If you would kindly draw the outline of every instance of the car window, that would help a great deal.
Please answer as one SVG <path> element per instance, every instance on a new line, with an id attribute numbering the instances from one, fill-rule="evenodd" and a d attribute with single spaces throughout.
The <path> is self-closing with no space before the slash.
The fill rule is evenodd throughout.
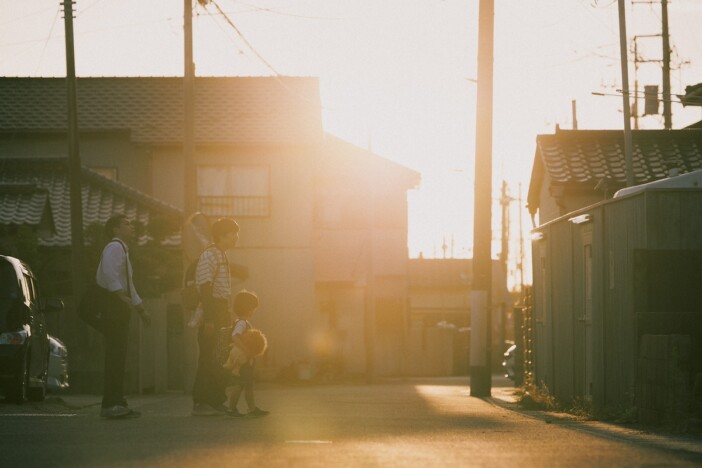
<path id="1" fill-rule="evenodd" d="M 20 293 L 19 282 L 15 273 L 14 267 L 9 263 L 5 261 L 0 261 L 0 298 L 9 299 L 17 299 Z"/>

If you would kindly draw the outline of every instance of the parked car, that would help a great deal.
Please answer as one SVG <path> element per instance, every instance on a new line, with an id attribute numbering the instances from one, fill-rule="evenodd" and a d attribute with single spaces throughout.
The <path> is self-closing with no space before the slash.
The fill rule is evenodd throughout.
<path id="1" fill-rule="evenodd" d="M 69 387 L 68 372 L 68 352 L 66 347 L 62 341 L 55 337 L 49 335 L 49 340 L 50 350 L 48 372 L 47 389 L 51 391 L 60 391 L 65 390 Z"/>
<path id="2" fill-rule="evenodd" d="M 41 401 L 45 396 L 47 385 L 50 354 L 50 342 L 43 312 L 63 310 L 63 302 L 58 299 L 43 300 L 40 294 L 36 278 L 27 264 L 16 258 L 0 255 L 0 385 L 7 400 L 20 403 L 26 399 Z"/>

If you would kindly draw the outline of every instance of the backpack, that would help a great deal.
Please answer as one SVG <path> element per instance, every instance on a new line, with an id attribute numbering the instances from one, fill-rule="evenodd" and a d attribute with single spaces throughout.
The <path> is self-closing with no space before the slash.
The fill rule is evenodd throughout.
<path id="1" fill-rule="evenodd" d="M 199 288 L 196 282 L 196 277 L 197 267 L 202 253 L 211 248 L 215 247 L 215 244 L 211 244 L 204 248 L 196 260 L 192 262 L 187 268 L 184 275 L 183 286 L 181 290 L 181 304 L 185 310 L 195 310 L 201 302 Z M 216 280 L 219 270 L 217 269 L 213 278 L 213 282 Z"/>

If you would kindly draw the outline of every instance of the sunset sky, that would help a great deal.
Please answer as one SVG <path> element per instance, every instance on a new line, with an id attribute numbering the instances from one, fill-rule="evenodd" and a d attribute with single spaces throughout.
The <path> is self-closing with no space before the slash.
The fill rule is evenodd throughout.
<path id="1" fill-rule="evenodd" d="M 325 130 L 365 148 L 371 141 L 374 152 L 421 172 L 422 186 L 410 193 L 410 256 L 443 257 L 441 246 L 445 238 L 448 256 L 461 257 L 472 256 L 473 158 L 474 154 L 478 0 L 216 0 L 240 32 L 227 23 L 214 5 L 194 7 L 194 34 L 196 74 L 202 76 L 300 75 L 321 77 Z M 620 98 L 615 90 L 621 89 L 617 5 L 614 0 L 495 0 L 494 169 L 494 197 L 497 201 L 502 179 L 509 183 L 511 197 L 526 196 L 537 134 L 552 133 L 556 125 L 572 128 L 571 101 L 576 99 L 578 124 L 581 129 L 623 128 Z M 174 0 L 77 0 L 75 24 L 76 68 L 78 76 L 181 76 L 183 72 L 183 2 Z M 65 76 L 64 27 L 59 0 L 0 0 L 0 76 Z M 685 86 L 702 82 L 702 0 L 675 0 L 669 4 L 671 44 L 673 48 L 671 81 L 673 94 L 683 94 Z M 632 90 L 635 77 L 642 85 L 661 83 L 661 60 L 661 38 L 641 38 L 638 42 L 640 58 L 650 62 L 640 64 L 636 73 L 632 58 L 629 69 Z M 628 37 L 661 33 L 660 4 L 633 4 L 627 0 Z M 673 127 L 680 128 L 702 119 L 700 108 L 686 108 L 673 103 Z M 512 208 L 513 254 L 518 249 L 518 203 Z M 662 116 L 640 118 L 640 128 L 663 128 Z M 494 237 L 499 235 L 499 205 L 495 202 Z M 531 221 L 522 209 L 523 231 L 528 231 Z M 614 96 L 592 96 L 593 90 Z"/>

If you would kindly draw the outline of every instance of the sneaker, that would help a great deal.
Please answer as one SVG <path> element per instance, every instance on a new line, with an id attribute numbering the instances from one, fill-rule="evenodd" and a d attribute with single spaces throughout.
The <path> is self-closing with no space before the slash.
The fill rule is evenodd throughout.
<path id="1" fill-rule="evenodd" d="M 111 407 L 102 408 L 100 412 L 100 416 L 104 418 L 112 419 L 125 418 L 129 416 L 133 411 L 125 406 L 120 405 L 116 405 Z M 134 412 L 139 414 L 138 412 Z"/>
<path id="2" fill-rule="evenodd" d="M 229 407 L 227 405 L 223 404 L 219 404 L 217 405 L 212 405 L 211 407 L 220 414 L 225 414 L 229 411 Z"/>
<path id="3" fill-rule="evenodd" d="M 247 413 L 246 416 L 251 417 L 260 417 L 265 416 L 270 414 L 270 412 L 265 410 L 263 410 L 257 407 L 255 407 L 255 408 Z"/>
<path id="4" fill-rule="evenodd" d="M 233 418 L 241 418 L 247 415 L 241 413 L 237 410 L 236 409 L 234 410 L 228 411 L 227 410 L 226 415 Z"/>
<path id="5" fill-rule="evenodd" d="M 218 411 L 211 406 L 205 403 L 195 403 L 191 414 L 194 416 L 214 416 L 222 413 Z"/>

